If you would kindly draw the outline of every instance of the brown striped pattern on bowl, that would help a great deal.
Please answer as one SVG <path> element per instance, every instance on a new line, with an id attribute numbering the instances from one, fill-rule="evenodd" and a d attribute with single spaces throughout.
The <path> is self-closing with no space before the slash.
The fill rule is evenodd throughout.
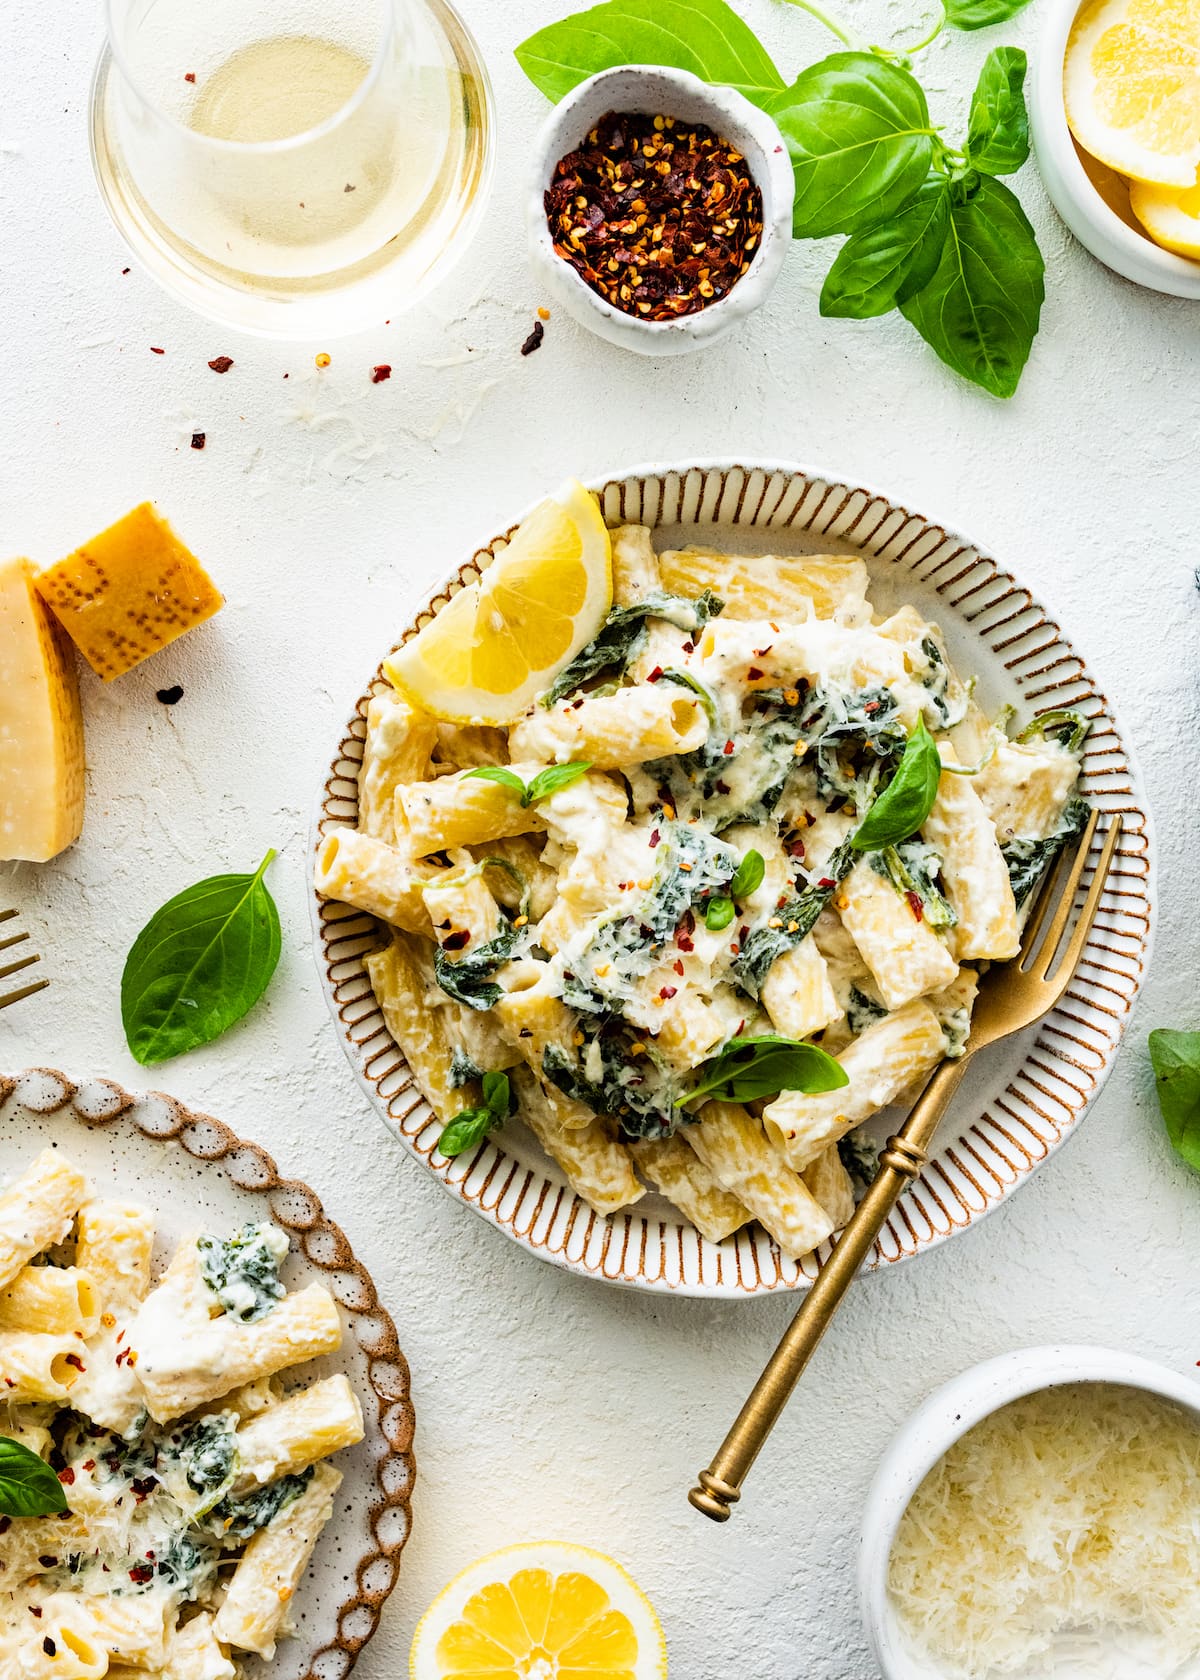
<path id="1" fill-rule="evenodd" d="M 1022 715 L 1069 705 L 1094 719 L 1084 758 L 1084 793 L 1104 811 L 1122 813 L 1126 828 L 1105 898 L 1076 977 L 1057 1009 L 1027 1035 L 973 1063 L 929 1166 L 899 1205 L 876 1246 L 873 1269 L 896 1263 L 978 1222 L 1047 1158 L 1079 1121 L 1110 1069 L 1149 954 L 1153 879 L 1150 824 L 1133 760 L 1102 691 L 1062 630 L 1014 576 L 963 538 L 878 494 L 784 465 L 706 464 L 639 471 L 594 484 L 609 522 L 636 521 L 669 528 L 670 542 L 700 541 L 755 552 L 845 552 L 868 560 L 874 590 L 914 602 L 942 625 L 963 674 L 978 670 L 987 703 L 1018 702 Z M 431 1160 L 439 1131 L 381 1017 L 360 958 L 380 936 L 372 918 L 311 895 L 322 984 L 346 1054 L 386 1125 L 448 1190 L 534 1254 L 580 1273 L 618 1283 L 688 1294 L 738 1297 L 809 1285 L 817 1260 L 789 1261 L 756 1225 L 717 1245 L 707 1242 L 656 1196 L 611 1219 L 592 1213 L 541 1154 L 504 1135 L 453 1161 Z M 334 755 L 315 818 L 312 850 L 332 827 L 355 822 L 358 774 L 369 694 L 383 680 L 378 672 L 360 699 Z M 514 526 L 464 564 L 400 636 L 405 641 L 504 548 Z"/>

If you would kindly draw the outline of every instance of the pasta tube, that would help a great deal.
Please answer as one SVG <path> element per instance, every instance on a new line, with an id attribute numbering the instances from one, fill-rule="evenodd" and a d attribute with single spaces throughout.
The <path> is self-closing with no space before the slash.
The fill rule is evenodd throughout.
<path id="1" fill-rule="evenodd" d="M 746 620 L 817 617 L 832 618 L 836 612 L 847 618 L 864 619 L 868 573 L 863 561 L 835 556 L 737 556 L 693 545 L 679 551 L 665 551 L 658 558 L 664 588 L 693 597 L 710 588 L 725 602 L 723 617 Z"/>
<path id="2" fill-rule="evenodd" d="M 0 1294 L 0 1331 L 17 1330 L 85 1336 L 91 1336 L 99 1326 L 100 1308 L 98 1292 L 91 1274 L 76 1267 L 30 1266 L 23 1269 Z"/>
<path id="3" fill-rule="evenodd" d="M 7 1287 L 31 1258 L 66 1238 L 76 1212 L 88 1193 L 85 1176 L 53 1149 L 47 1147 L 0 1196 L 0 1289 Z"/>
<path id="4" fill-rule="evenodd" d="M 664 681 L 658 684 L 623 688 L 610 695 L 588 697 L 523 718 L 510 730 L 510 747 L 519 756 L 553 764 L 582 760 L 601 770 L 639 764 L 645 760 L 690 752 L 701 746 L 708 736 L 708 720 L 698 696 L 689 690 Z"/>
<path id="5" fill-rule="evenodd" d="M 427 774 L 430 756 L 437 738 L 437 727 L 433 719 L 410 704 L 389 688 L 374 695 L 368 704 L 366 741 L 359 777 L 358 828 L 362 833 L 386 842 L 395 842 L 394 801 L 397 784 L 418 780 Z"/>
<path id="6" fill-rule="evenodd" d="M 959 919 L 952 935 L 959 960 L 982 959 L 1007 960 L 1017 954 L 1020 942 L 1015 902 L 1007 866 L 996 837 L 996 829 L 971 781 L 946 769 L 940 776 L 937 796 L 923 827 L 923 835 L 941 856 L 945 892 Z M 951 750 L 943 748 L 943 759 L 954 759 Z"/>
<path id="7" fill-rule="evenodd" d="M 613 592 L 614 605 L 629 605 L 637 603 L 661 588 L 661 578 L 649 528 L 643 525 L 629 524 L 618 528 L 611 533 Z"/>
<path id="8" fill-rule="evenodd" d="M 9 1401 L 64 1401 L 85 1369 L 89 1353 L 85 1343 L 77 1337 L 16 1331 L 0 1332 L 0 1393 Z"/>
<path id="9" fill-rule="evenodd" d="M 597 1116 L 585 1127 L 571 1126 L 564 1118 L 564 1107 L 570 1101 L 554 1088 L 543 1085 L 532 1073 L 520 1068 L 513 1076 L 519 1099 L 519 1112 L 550 1158 L 557 1163 L 578 1195 L 599 1214 L 611 1214 L 638 1201 L 646 1192 L 634 1173 L 629 1151 L 611 1135 L 608 1124 Z"/>
<path id="10" fill-rule="evenodd" d="M 431 927 L 422 888 L 436 875 L 434 869 L 397 847 L 351 828 L 333 829 L 322 842 L 317 853 L 314 875 L 315 889 L 324 896 L 353 906 L 408 931 L 430 935 Z"/>
<path id="11" fill-rule="evenodd" d="M 892 1011 L 915 999 L 949 985 L 957 973 L 957 962 L 923 919 L 919 919 L 908 901 L 876 867 L 872 857 L 865 857 L 854 867 L 833 902 L 874 979 L 884 1003 Z"/>
<path id="12" fill-rule="evenodd" d="M 333 1498 L 343 1478 L 329 1464 L 318 1463 L 306 1488 L 250 1540 L 237 1566 L 224 1600 L 214 1618 L 213 1631 L 220 1643 L 271 1658 L 288 1609 L 321 1532 L 333 1512 Z"/>
<path id="13" fill-rule="evenodd" d="M 638 1169 L 668 1199 L 673 1203 L 707 1240 L 719 1243 L 754 1218 L 747 1207 L 719 1184 L 710 1170 L 691 1147 L 677 1134 L 657 1139 L 642 1139 L 631 1141 L 629 1148 Z"/>
<path id="14" fill-rule="evenodd" d="M 238 1429 L 236 1438 L 238 1473 L 235 1491 L 243 1492 L 287 1474 L 295 1474 L 344 1447 L 361 1442 L 364 1434 L 361 1406 L 347 1378 L 340 1373 L 281 1400 Z"/>
<path id="15" fill-rule="evenodd" d="M 104 1307 L 129 1307 L 144 1297 L 149 1287 L 155 1224 L 154 1214 L 138 1204 L 106 1200 L 93 1200 L 84 1204 L 78 1215 L 76 1263 L 94 1282 Z"/>
<path id="16" fill-rule="evenodd" d="M 396 794 L 397 829 L 406 833 L 413 856 L 420 858 L 449 847 L 476 845 L 488 840 L 542 830 L 546 827 L 544 813 L 535 805 L 524 806 L 511 789 L 490 780 L 467 776 L 445 776 L 397 787 Z M 509 766 L 526 785 L 541 765 L 521 763 Z"/>
<path id="17" fill-rule="evenodd" d="M 701 1109 L 699 1122 L 685 1127 L 682 1134 L 719 1183 L 747 1207 L 788 1256 L 798 1258 L 812 1251 L 831 1234 L 835 1226 L 765 1133 L 761 1123 L 738 1104 L 710 1101 Z"/>

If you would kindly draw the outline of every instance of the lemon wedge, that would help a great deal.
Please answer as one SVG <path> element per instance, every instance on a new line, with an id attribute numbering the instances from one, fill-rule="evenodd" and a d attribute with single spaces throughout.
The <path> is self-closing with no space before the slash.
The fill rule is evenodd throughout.
<path id="1" fill-rule="evenodd" d="M 535 508 L 477 583 L 461 589 L 420 633 L 390 656 L 384 668 L 393 685 L 435 716 L 459 722 L 507 724 L 523 712 L 569 659 L 593 638 L 601 626 L 612 602 L 611 542 L 595 498 L 576 480 L 570 480 Z"/>
<path id="2" fill-rule="evenodd" d="M 1065 57 L 1064 90 L 1067 119 L 1078 143 L 1093 156 L 1134 179 L 1183 188 L 1194 185 L 1200 163 L 1200 0 L 1086 0 L 1072 26 Z"/>
<path id="3" fill-rule="evenodd" d="M 667 1680 L 666 1641 L 652 1606 L 627 1573 L 614 1560 L 587 1548 L 558 1541 L 512 1546 L 486 1556 L 467 1568 L 435 1599 L 418 1626 L 410 1653 L 410 1680 L 624 1680 Z"/>
<path id="4" fill-rule="evenodd" d="M 1134 213 L 1155 242 L 1164 248 L 1189 258 L 1200 260 L 1200 183 L 1182 190 L 1177 190 L 1135 181 L 1130 183 L 1130 202 Z"/>

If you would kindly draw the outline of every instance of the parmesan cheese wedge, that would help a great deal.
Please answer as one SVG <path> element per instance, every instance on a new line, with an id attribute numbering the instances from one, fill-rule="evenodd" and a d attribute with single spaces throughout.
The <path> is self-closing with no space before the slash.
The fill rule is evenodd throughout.
<path id="1" fill-rule="evenodd" d="M 73 843 L 81 831 L 84 809 L 84 766 L 83 727 L 74 657 L 69 640 L 34 588 L 34 566 L 25 558 L 0 562 L 0 860 L 47 861 Z"/>

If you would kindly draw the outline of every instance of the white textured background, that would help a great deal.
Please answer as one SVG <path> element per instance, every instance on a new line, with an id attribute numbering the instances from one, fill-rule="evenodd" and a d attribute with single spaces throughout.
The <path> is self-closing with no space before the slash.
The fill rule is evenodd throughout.
<path id="1" fill-rule="evenodd" d="M 225 1118 L 318 1188 L 377 1279 L 413 1368 L 420 1484 L 400 1585 L 357 1672 L 366 1680 L 400 1675 L 417 1615 L 447 1577 L 484 1549 L 545 1534 L 594 1544 L 626 1561 L 663 1613 L 674 1680 L 870 1680 L 852 1578 L 863 1490 L 890 1432 L 931 1386 L 979 1358 L 1038 1340 L 1087 1339 L 1154 1355 L 1185 1371 L 1200 1363 L 1200 1183 L 1173 1160 L 1152 1107 L 1144 1045 L 1152 1024 L 1200 1025 L 1193 964 L 1200 877 L 1194 814 L 1199 759 L 1195 670 L 1200 310 L 1117 280 L 1071 240 L 1049 208 L 1032 164 L 1016 182 L 1049 262 L 1044 326 L 1017 398 L 1003 405 L 953 379 L 898 316 L 871 323 L 821 322 L 815 300 L 833 245 L 796 247 L 775 294 L 740 337 L 695 357 L 651 366 L 592 340 L 556 314 L 539 354 L 518 356 L 539 298 L 518 235 L 523 163 L 543 105 L 509 56 L 513 44 L 558 13 L 551 0 L 461 0 L 494 75 L 500 126 L 500 170 L 485 224 L 461 271 L 432 307 L 331 348 L 334 365 L 317 378 L 312 344 L 286 348 L 242 339 L 183 314 L 128 263 L 94 193 L 84 133 L 87 86 L 100 35 L 99 0 L 9 0 L 0 23 L 0 545 L 50 561 L 146 495 L 158 500 L 228 594 L 220 618 L 107 690 L 85 678 L 90 800 L 84 840 L 51 867 L 2 867 L 0 901 L 18 905 L 37 936 L 53 986 L 0 1018 L 0 1066 L 48 1065 L 166 1089 Z M 452 1201 L 386 1135 L 353 1081 L 325 1015 L 309 947 L 303 859 L 311 803 L 351 702 L 412 599 L 565 473 L 591 476 L 634 462 L 715 455 L 792 458 L 880 488 L 974 537 L 1039 591 L 1092 661 L 1142 759 L 1163 849 L 1156 962 L 1117 1072 L 1081 1132 L 1004 1210 L 922 1261 L 858 1286 L 723 1530 L 692 1514 L 684 1497 L 789 1316 L 786 1300 L 728 1306 L 640 1297 L 561 1275 L 508 1245 Z M 282 851 L 270 878 L 285 921 L 285 956 L 266 1003 L 220 1042 L 147 1075 L 127 1056 L 118 1016 L 119 970 L 133 935 L 162 900 L 204 874 L 254 867 L 269 844 Z M 922 63 L 936 117 L 957 125 L 986 49 L 1036 39 L 1037 4 L 1012 27 L 938 42 Z M 829 49 L 807 16 L 767 0 L 740 0 L 787 75 Z M 877 0 L 853 13 L 870 35 L 919 38 L 926 12 Z M 186 696 L 167 711 L 154 690 L 178 682 Z M 222 352 L 236 364 L 222 379 L 204 365 Z M 387 360 L 392 381 L 372 388 L 370 365 Z"/>

